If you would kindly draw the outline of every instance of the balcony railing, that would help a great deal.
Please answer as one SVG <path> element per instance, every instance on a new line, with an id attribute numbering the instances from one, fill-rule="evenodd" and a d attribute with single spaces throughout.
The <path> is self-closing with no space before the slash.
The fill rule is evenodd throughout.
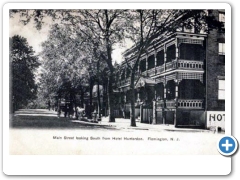
<path id="1" fill-rule="evenodd" d="M 118 86 L 125 86 L 130 85 L 130 80 L 131 82 L 130 76 L 129 78 L 122 80 L 119 81 Z M 135 84 L 136 82 L 139 78 L 139 75 L 136 74 L 134 80 Z"/>
<path id="2" fill-rule="evenodd" d="M 203 61 L 187 60 L 180 59 L 177 61 L 176 59 L 170 62 L 167 62 L 167 63 L 145 71 L 140 74 L 143 76 L 153 76 L 161 74 L 165 71 L 163 70 L 168 71 L 173 70 L 178 68 L 179 69 L 184 69 L 199 70 L 203 70 L 204 64 L 204 62 Z M 129 84 L 130 82 L 130 78 L 125 79 L 127 80 L 122 80 L 120 84 L 122 85 Z M 137 75 L 134 77 L 138 77 Z M 164 68 L 165 66 L 167 68 Z"/>
<path id="3" fill-rule="evenodd" d="M 203 69 L 203 62 L 201 61 L 185 60 L 178 60 L 178 68 L 189 69 Z"/>
<path id="4" fill-rule="evenodd" d="M 162 66 L 158 66 L 155 68 L 151 68 L 153 69 L 148 70 L 148 75 L 151 76 L 157 75 L 163 73 L 164 71 L 164 65 L 160 65 Z"/>
<path id="5" fill-rule="evenodd" d="M 166 100 L 166 107 L 169 108 L 175 108 L 176 107 L 175 104 L 176 104 L 174 100 Z"/>
<path id="6" fill-rule="evenodd" d="M 158 101 L 156 103 L 157 110 L 158 109 L 164 108 L 164 101 L 162 100 Z"/>
<path id="7" fill-rule="evenodd" d="M 178 107 L 181 108 L 187 108 L 202 109 L 203 107 L 203 100 L 201 99 L 179 99 L 178 102 Z"/>
<path id="8" fill-rule="evenodd" d="M 156 75 L 160 74 L 164 72 L 164 63 L 163 65 L 156 67 Z"/>
<path id="9" fill-rule="evenodd" d="M 175 103 L 176 105 L 175 101 L 176 100 L 166 100 L 166 108 L 175 108 Z M 159 100 L 161 101 L 156 102 L 156 105 L 158 109 L 163 108 L 164 108 L 164 100 Z"/>
<path id="10" fill-rule="evenodd" d="M 166 71 L 173 69 L 177 68 L 176 67 L 176 60 L 172 60 L 174 61 L 168 62 L 166 64 Z"/>
<path id="11" fill-rule="evenodd" d="M 166 68 L 165 70 L 167 71 L 172 70 L 177 68 L 182 69 L 187 69 L 198 70 L 202 70 L 204 65 L 205 64 L 201 61 L 187 60 L 177 60 L 179 61 L 174 60 L 173 61 L 166 63 Z M 164 72 L 164 64 L 160 66 L 157 66 L 155 72 L 156 73 L 150 72 L 149 73 L 150 76 L 157 75 L 158 75 Z"/>
<path id="12" fill-rule="evenodd" d="M 155 68 L 150 69 L 148 71 L 148 75 L 150 76 L 154 76 L 155 74 Z"/>
<path id="13" fill-rule="evenodd" d="M 178 106 L 176 107 L 180 108 L 184 108 L 199 109 L 203 109 L 203 102 L 205 102 L 201 99 L 178 99 L 178 104 L 177 102 Z M 165 101 L 166 103 L 166 108 L 175 108 L 176 106 L 176 101 L 174 100 L 167 100 Z M 156 105 L 158 109 L 163 108 L 164 108 L 164 102 L 163 100 L 156 102 Z"/>

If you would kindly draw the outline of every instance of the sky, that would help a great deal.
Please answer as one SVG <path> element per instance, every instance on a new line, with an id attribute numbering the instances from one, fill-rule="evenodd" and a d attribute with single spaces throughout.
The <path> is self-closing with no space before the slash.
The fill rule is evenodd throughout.
<path id="1" fill-rule="evenodd" d="M 20 19 L 18 15 L 14 15 L 14 17 L 9 19 L 9 36 L 11 37 L 15 35 L 19 35 L 27 39 L 28 42 L 31 47 L 32 45 L 34 52 L 35 50 L 36 54 L 40 53 L 42 49 L 41 47 L 41 43 L 47 40 L 49 30 L 52 23 L 50 19 L 50 18 L 44 21 L 45 22 L 46 22 L 43 26 L 41 30 L 36 30 L 33 25 L 33 21 L 32 21 L 28 24 L 24 26 L 19 20 Z M 122 54 L 126 49 L 131 47 L 132 45 L 132 43 L 128 41 L 126 42 L 126 46 L 125 48 L 121 47 L 117 44 L 114 48 L 112 55 L 113 63 L 115 62 L 120 63 L 122 60 Z"/>
<path id="2" fill-rule="evenodd" d="M 40 31 L 36 30 L 37 29 L 33 27 L 33 23 L 32 21 L 28 24 L 24 26 L 22 23 L 20 23 L 18 16 L 15 15 L 13 18 L 10 18 L 9 23 L 9 36 L 11 37 L 15 35 L 19 35 L 27 39 L 28 42 L 30 46 L 32 46 L 35 52 L 37 53 L 41 52 L 42 48 L 41 47 L 41 43 L 47 40 L 48 31 L 50 30 L 50 24 L 48 24 L 44 25 L 42 29 Z"/>

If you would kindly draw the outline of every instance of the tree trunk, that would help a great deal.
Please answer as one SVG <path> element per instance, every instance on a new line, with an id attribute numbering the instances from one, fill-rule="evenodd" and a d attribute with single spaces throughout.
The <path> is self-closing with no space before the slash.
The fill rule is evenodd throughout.
<path id="1" fill-rule="evenodd" d="M 90 92 L 89 103 L 89 117 L 91 120 L 92 116 L 92 109 L 93 111 L 92 102 L 92 97 L 93 85 L 94 83 L 91 77 L 90 79 L 90 87 L 89 94 Z"/>
<path id="2" fill-rule="evenodd" d="M 98 117 L 101 118 L 101 106 L 100 93 L 99 83 L 99 79 L 98 78 L 97 87 L 97 92 L 98 106 Z"/>
<path id="3" fill-rule="evenodd" d="M 99 80 L 100 75 L 99 72 L 100 60 L 98 60 L 97 65 L 97 77 L 98 75 L 97 82 L 97 95 L 98 109 L 98 118 L 101 118 L 101 106 L 100 95 Z"/>
<path id="4" fill-rule="evenodd" d="M 75 114 L 75 118 L 78 119 L 77 108 L 76 98 L 76 94 L 74 92 L 73 98 L 73 102 L 74 108 L 73 106 Z"/>
<path id="5" fill-rule="evenodd" d="M 136 127 L 135 111 L 135 90 L 134 83 L 135 75 L 135 71 L 132 71 L 131 74 L 130 89 L 131 96 L 130 100 L 131 104 L 131 112 L 130 117 L 131 123 L 130 125 L 134 127 Z"/>
<path id="6" fill-rule="evenodd" d="M 111 75 L 109 76 L 108 85 L 108 102 L 109 108 L 108 106 L 109 110 L 109 122 L 115 122 L 114 111 L 114 98 L 115 98 L 113 94 L 113 89 L 112 85 L 113 79 L 113 75 Z"/>
<path id="7" fill-rule="evenodd" d="M 114 97 L 112 83 L 113 85 L 113 77 L 114 73 L 113 75 L 114 69 L 112 63 L 112 59 L 111 55 L 112 51 L 111 42 L 110 44 L 108 30 L 107 28 L 106 37 L 106 41 L 107 57 L 108 57 L 106 62 L 107 62 L 109 69 L 110 73 L 108 75 L 108 100 L 109 116 L 109 122 L 115 122 L 114 111 Z M 106 17 L 107 15 L 107 10 L 106 12 Z"/>
<path id="8" fill-rule="evenodd" d="M 81 100 L 80 99 L 81 102 L 80 107 L 83 108 L 84 108 L 84 91 L 85 90 L 81 89 L 81 98 L 80 96 Z"/>
<path id="9" fill-rule="evenodd" d="M 102 109 L 103 107 L 103 112 L 102 112 L 105 117 L 107 115 L 106 110 L 107 108 L 108 110 L 108 101 L 107 92 L 108 90 L 107 89 L 108 85 L 106 84 L 109 84 L 104 82 L 103 85 L 103 104 Z M 107 79 L 106 81 L 108 82 Z"/>

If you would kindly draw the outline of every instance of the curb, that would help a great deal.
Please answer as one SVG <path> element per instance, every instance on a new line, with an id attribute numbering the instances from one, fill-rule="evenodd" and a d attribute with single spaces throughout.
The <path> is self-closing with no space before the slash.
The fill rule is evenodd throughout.
<path id="1" fill-rule="evenodd" d="M 103 123 L 93 122 L 86 120 L 73 120 L 73 119 L 69 121 L 74 122 L 80 122 L 85 124 L 89 124 L 93 125 L 100 126 L 110 127 L 118 129 L 124 129 L 141 130 L 145 130 L 160 131 L 177 132 L 191 132 L 195 133 L 199 132 L 206 133 L 211 133 L 213 132 L 209 130 L 197 129 L 183 129 L 173 128 L 175 129 L 161 128 L 157 129 L 157 128 L 138 127 L 123 126 L 119 126 L 115 124 L 107 123 Z"/>
<path id="2" fill-rule="evenodd" d="M 212 132 L 208 130 L 201 130 L 191 129 L 187 130 L 189 129 L 182 130 L 184 129 L 164 129 L 162 130 L 174 132 L 176 131 L 181 132 Z"/>

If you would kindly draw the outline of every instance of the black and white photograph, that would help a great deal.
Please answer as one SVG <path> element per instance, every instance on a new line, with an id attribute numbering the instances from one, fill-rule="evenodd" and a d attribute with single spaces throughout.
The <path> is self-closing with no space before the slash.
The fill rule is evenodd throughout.
<path id="1" fill-rule="evenodd" d="M 232 95 L 224 92 L 231 81 L 228 71 L 225 84 L 225 39 L 226 41 L 226 59 L 228 56 L 230 44 L 225 38 L 225 32 L 229 27 L 224 25 L 228 20 L 226 8 L 176 8 L 156 6 L 142 8 L 131 6 L 115 6 L 84 8 L 64 8 L 56 3 L 56 8 L 14 8 L 10 6 L 8 19 L 9 27 L 9 127 L 8 151 L 9 155 L 75 155 L 79 156 L 90 155 L 131 155 L 136 156 L 147 155 L 174 156 L 183 155 L 210 156 L 219 154 L 216 144 L 221 137 L 230 133 L 229 124 L 231 124 L 230 105 L 231 99 L 226 98 Z M 232 59 L 227 59 L 226 66 L 230 64 Z M 225 97 L 228 102 L 225 106 Z"/>
<path id="2" fill-rule="evenodd" d="M 117 143 L 124 144 L 133 141 L 133 143 L 161 143 L 167 146 L 193 136 L 199 141 L 203 138 L 211 138 L 225 132 L 225 11 L 220 9 L 211 10 L 207 9 L 196 10 L 188 9 L 54 9 L 47 10 L 32 9 L 13 9 L 9 10 L 10 32 L 10 125 L 11 133 L 10 154 L 76 154 L 99 154 L 158 153 L 157 147 L 153 150 L 144 149 L 139 151 L 137 146 L 128 149 L 111 152 L 111 143 Z M 37 142 L 35 138 L 28 137 L 31 131 L 36 132 L 45 129 L 48 133 L 57 132 L 50 137 L 54 144 L 63 141 L 86 144 L 110 143 L 101 149 L 80 149 L 59 149 L 55 151 L 49 151 L 47 147 L 37 145 L 33 147 L 22 146 L 25 138 Z M 197 154 L 214 154 L 214 150 L 200 148 L 199 151 L 187 152 Z M 177 152 L 167 149 L 160 153 L 172 154 L 186 153 L 186 150 Z M 19 130 L 24 139 L 19 139 Z M 66 130 L 75 132 L 65 134 Z M 211 142 L 205 146 L 211 146 Z"/>

